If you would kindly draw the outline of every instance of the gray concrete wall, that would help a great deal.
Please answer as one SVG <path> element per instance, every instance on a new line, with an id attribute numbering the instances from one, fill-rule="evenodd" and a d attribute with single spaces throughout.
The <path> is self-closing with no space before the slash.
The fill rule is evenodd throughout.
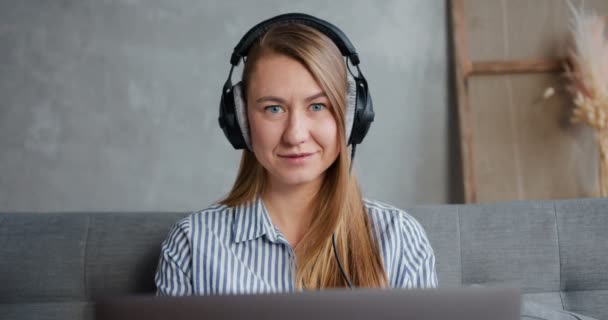
<path id="1" fill-rule="evenodd" d="M 227 193 L 235 175 L 241 153 L 230 148 L 217 124 L 219 93 L 228 71 L 229 54 L 244 32 L 261 20 L 280 13 L 305 12 L 333 22 L 347 34 L 360 53 L 362 68 L 370 83 L 377 116 L 367 139 L 358 149 L 356 169 L 365 195 L 400 206 L 416 203 L 449 203 L 459 181 L 453 181 L 448 163 L 457 156 L 450 148 L 450 106 L 446 29 L 446 4 L 444 0 L 412 0 L 368 1 L 364 0 L 254 1 L 142 0 L 20 1 L 0 0 L 0 211 L 159 210 L 191 211 L 203 208 Z"/>

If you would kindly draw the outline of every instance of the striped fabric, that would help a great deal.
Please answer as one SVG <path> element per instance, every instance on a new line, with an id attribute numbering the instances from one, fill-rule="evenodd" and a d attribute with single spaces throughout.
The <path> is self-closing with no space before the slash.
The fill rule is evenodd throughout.
<path id="1" fill-rule="evenodd" d="M 168 237 L 162 244 L 161 256 L 155 278 L 158 295 L 170 295 L 174 296 L 282 292 L 293 292 L 296 288 L 294 282 L 296 263 L 293 250 L 279 230 L 271 222 L 262 200 L 259 196 L 256 200 L 237 207 L 229 207 L 222 205 L 216 205 L 183 218 L 171 230 Z M 429 288 L 437 286 L 434 254 L 423 229 L 417 221 L 404 211 L 379 202 L 365 200 L 364 204 L 370 216 L 374 238 L 378 242 L 389 282 L 392 288 Z"/>

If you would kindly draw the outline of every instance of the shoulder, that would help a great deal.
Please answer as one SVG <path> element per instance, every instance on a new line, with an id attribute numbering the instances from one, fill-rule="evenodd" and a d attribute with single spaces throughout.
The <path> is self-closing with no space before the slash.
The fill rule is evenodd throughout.
<path id="1" fill-rule="evenodd" d="M 424 229 L 420 223 L 412 216 L 405 211 L 394 206 L 378 201 L 363 198 L 363 203 L 369 215 L 372 229 L 376 236 L 381 242 L 384 239 L 395 239 L 402 244 L 404 244 L 411 249 L 419 251 L 425 255 L 432 254 L 432 249 Z"/>
<path id="2" fill-rule="evenodd" d="M 175 223 L 171 231 L 172 234 L 177 233 L 182 233 L 188 236 L 192 234 L 194 228 L 199 228 L 203 226 L 207 227 L 207 226 L 212 224 L 212 220 L 221 214 L 224 214 L 232 212 L 233 208 L 222 204 L 214 204 L 206 208 L 193 212 L 192 212 L 179 220 Z"/>
<path id="3" fill-rule="evenodd" d="M 388 204 L 375 200 L 364 198 L 363 202 L 372 224 L 380 230 L 385 230 L 393 226 L 402 227 L 418 233 L 424 233 L 424 230 L 418 221 L 404 210 Z"/>
<path id="4" fill-rule="evenodd" d="M 206 208 L 193 213 L 188 217 L 190 219 L 190 223 L 200 222 L 203 223 L 209 223 L 213 219 L 220 215 L 226 215 L 231 213 L 234 211 L 234 207 L 232 207 L 222 204 L 214 204 Z"/>

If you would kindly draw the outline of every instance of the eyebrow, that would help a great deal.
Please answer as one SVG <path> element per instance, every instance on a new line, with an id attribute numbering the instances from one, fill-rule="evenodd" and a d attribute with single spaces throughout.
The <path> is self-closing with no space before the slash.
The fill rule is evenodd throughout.
<path id="1" fill-rule="evenodd" d="M 277 102 L 282 104 L 286 104 L 285 100 L 279 97 L 275 96 L 265 96 L 258 98 L 255 103 L 270 102 Z M 323 92 L 319 92 L 304 99 L 308 102 L 316 99 L 322 97 L 326 97 L 326 94 Z"/>

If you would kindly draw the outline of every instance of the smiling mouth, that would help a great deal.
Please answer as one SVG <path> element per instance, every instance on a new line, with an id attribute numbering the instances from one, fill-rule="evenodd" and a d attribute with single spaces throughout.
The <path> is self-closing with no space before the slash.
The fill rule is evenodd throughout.
<path id="1" fill-rule="evenodd" d="M 291 159 L 302 159 L 310 156 L 314 154 L 315 153 L 300 153 L 298 154 L 291 154 L 279 155 L 279 157 Z"/>

